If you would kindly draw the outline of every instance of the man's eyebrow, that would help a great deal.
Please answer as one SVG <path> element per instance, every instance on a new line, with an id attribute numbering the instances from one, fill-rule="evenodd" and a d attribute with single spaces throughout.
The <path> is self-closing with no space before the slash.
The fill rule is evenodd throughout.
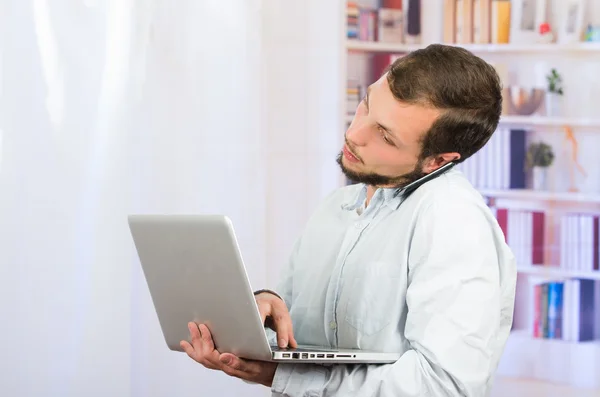
<path id="1" fill-rule="evenodd" d="M 378 126 L 384 130 L 389 134 L 395 138 L 396 138 L 395 134 L 387 127 L 379 123 L 377 123 Z M 367 89 L 366 97 L 367 109 L 369 109 L 370 108 L 369 103 L 369 95 L 371 90 L 371 86 L 368 86 Z"/>

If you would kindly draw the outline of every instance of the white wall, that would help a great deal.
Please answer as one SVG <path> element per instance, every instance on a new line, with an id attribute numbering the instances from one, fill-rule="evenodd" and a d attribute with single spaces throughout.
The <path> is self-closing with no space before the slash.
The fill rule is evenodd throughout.
<path id="1" fill-rule="evenodd" d="M 3 0 L 0 4 L 0 129 L 3 133 L 0 160 L 0 307 L 4 325 L 0 329 L 0 396 L 165 396 L 268 395 L 267 389 L 246 384 L 200 367 L 184 355 L 166 350 L 126 224 L 126 215 L 131 212 L 158 212 L 173 213 L 226 212 L 234 221 L 254 287 L 275 284 L 278 269 L 315 204 L 337 184 L 339 174 L 334 160 L 341 132 L 336 90 L 341 16 L 337 5 L 322 5 L 318 0 L 282 4 L 274 0 L 145 1 Z"/>
<path id="2" fill-rule="evenodd" d="M 306 220 L 321 199 L 340 183 L 339 165 L 334 161 L 343 141 L 343 126 L 341 122 L 340 79 L 343 23 L 340 3 L 315 0 L 291 2 L 275 0 L 265 0 L 263 10 L 263 79 L 266 96 L 265 117 L 268 134 L 265 142 L 270 163 L 267 172 L 268 189 L 266 210 L 268 222 L 269 272 L 268 277 L 269 285 L 273 286 L 277 279 L 279 264 L 287 259 L 291 246 L 303 227 Z"/>

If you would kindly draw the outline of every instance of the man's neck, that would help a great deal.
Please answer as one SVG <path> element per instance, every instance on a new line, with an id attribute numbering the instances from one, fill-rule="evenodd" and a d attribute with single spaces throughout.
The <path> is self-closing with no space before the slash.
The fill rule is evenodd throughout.
<path id="1" fill-rule="evenodd" d="M 367 207 L 369 204 L 373 196 L 378 188 L 377 186 L 368 185 L 367 187 L 367 191 L 365 207 Z"/>

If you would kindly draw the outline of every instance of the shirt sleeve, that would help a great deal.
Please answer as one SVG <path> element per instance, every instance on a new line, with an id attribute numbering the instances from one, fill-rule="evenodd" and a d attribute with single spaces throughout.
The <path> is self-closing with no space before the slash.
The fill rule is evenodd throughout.
<path id="1" fill-rule="evenodd" d="M 288 261 L 283 268 L 277 284 L 275 290 L 285 302 L 289 310 L 292 304 L 293 284 L 293 278 L 294 266 L 297 257 L 297 253 L 300 248 L 301 242 L 301 236 L 295 242 L 292 248 L 292 251 Z"/>
<path id="2" fill-rule="evenodd" d="M 368 396 L 391 397 L 428 396 L 458 396 L 477 397 L 489 395 L 493 375 L 512 320 L 512 311 L 503 310 L 501 296 L 499 250 L 497 233 L 481 207 L 456 200 L 433 205 L 422 213 L 414 229 L 409 260 L 409 276 L 406 300 L 408 308 L 405 335 L 411 346 L 395 363 L 382 365 L 363 364 L 322 366 L 313 364 L 279 364 L 271 390 L 274 396 Z"/>
<path id="3" fill-rule="evenodd" d="M 273 292 L 279 295 L 281 299 L 285 302 L 287 308 L 290 310 L 292 304 L 293 282 L 294 265 L 301 242 L 301 237 L 298 237 L 294 244 L 288 261 L 282 269 L 282 273 L 279 278 L 279 280 Z M 266 333 L 270 344 L 274 346 L 277 345 L 277 337 L 276 332 L 269 328 L 266 328 Z"/>

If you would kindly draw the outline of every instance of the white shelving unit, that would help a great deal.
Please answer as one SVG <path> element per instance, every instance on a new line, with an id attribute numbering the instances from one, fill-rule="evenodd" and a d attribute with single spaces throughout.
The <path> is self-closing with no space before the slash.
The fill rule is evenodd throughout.
<path id="1" fill-rule="evenodd" d="M 581 387 L 600 389 L 600 341 L 575 343 L 561 340 L 534 338 L 525 327 L 531 319 L 515 318 L 516 329 L 511 333 L 497 373 L 503 376 L 535 379 Z M 479 189 L 482 195 L 501 203 L 508 203 L 511 208 L 535 207 L 549 210 L 545 234 L 552 229 L 560 211 L 576 209 L 600 214 L 600 193 L 551 192 L 528 190 L 511 190 Z M 600 43 L 579 43 L 575 44 L 490 44 L 479 45 L 463 44 L 457 46 L 463 47 L 479 56 L 500 59 L 505 63 L 513 59 L 518 63 L 541 59 L 555 60 L 568 57 L 579 63 L 600 62 Z M 523 128 L 545 134 L 567 126 L 577 131 L 584 130 L 594 136 L 597 132 L 600 146 L 600 114 L 592 114 L 588 117 L 557 117 L 504 115 L 500 122 L 502 127 Z M 371 42 L 346 39 L 346 32 L 344 28 L 341 52 L 342 56 L 341 100 L 343 112 L 341 116 L 342 125 L 346 126 L 353 121 L 353 115 L 347 114 L 346 86 L 349 55 L 402 54 L 422 48 L 429 44 L 406 44 Z M 516 288 L 528 288 L 530 278 L 555 279 L 582 278 L 600 280 L 600 271 L 583 271 L 564 269 L 553 264 L 557 261 L 549 257 L 548 265 L 519 266 L 517 270 L 523 283 Z M 517 297 L 516 310 L 529 312 L 529 289 L 526 294 Z M 342 6 L 345 19 L 347 10 Z"/>

